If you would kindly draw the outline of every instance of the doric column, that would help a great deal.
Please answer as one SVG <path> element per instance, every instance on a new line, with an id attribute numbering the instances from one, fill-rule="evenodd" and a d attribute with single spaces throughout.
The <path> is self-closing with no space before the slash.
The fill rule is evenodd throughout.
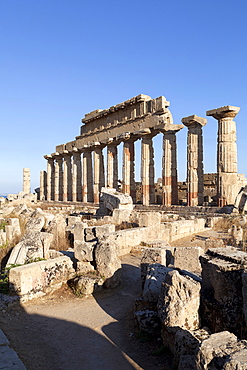
<path id="1" fill-rule="evenodd" d="M 94 150 L 94 198 L 94 203 L 99 203 L 100 198 L 100 194 L 101 188 L 105 186 L 105 179 L 104 162 L 102 150 L 102 147 L 95 147 Z"/>
<path id="2" fill-rule="evenodd" d="M 63 166 L 64 164 L 63 171 L 63 201 L 72 201 L 72 173 L 71 154 L 66 150 L 64 150 L 64 159 Z"/>
<path id="3" fill-rule="evenodd" d="M 235 199 L 238 192 L 237 175 L 237 157 L 236 134 L 236 125 L 233 119 L 236 116 L 240 109 L 239 107 L 231 106 L 226 106 L 205 112 L 207 116 L 212 116 L 218 120 L 218 134 L 217 157 L 217 188 L 218 206 L 222 207 L 227 204 L 234 204 Z"/>
<path id="4" fill-rule="evenodd" d="M 107 187 L 118 189 L 118 155 L 117 144 L 112 143 L 107 146 Z"/>
<path id="5" fill-rule="evenodd" d="M 54 199 L 54 176 L 55 178 L 54 160 L 52 156 L 50 155 L 46 155 L 45 157 L 47 160 L 47 201 L 55 200 Z"/>
<path id="6" fill-rule="evenodd" d="M 131 139 L 124 141 L 123 148 L 123 159 L 122 180 L 122 192 L 126 194 L 130 194 L 133 199 L 134 204 L 136 199 L 135 184 L 134 169 L 135 165 L 134 161 L 135 159 L 135 155 L 134 144 L 135 140 L 133 138 L 129 138 Z"/>
<path id="7" fill-rule="evenodd" d="M 203 193 L 204 189 L 203 166 L 203 147 L 202 132 L 202 128 L 208 121 L 204 118 L 194 115 L 182 118 L 182 123 L 188 128 L 187 149 L 187 205 L 192 206 L 203 205 L 203 199 L 204 201 Z"/>
<path id="8" fill-rule="evenodd" d="M 90 150 L 85 150 L 83 153 L 83 179 L 82 194 L 82 198 L 83 202 L 93 202 L 93 181 L 92 162 L 92 151 Z"/>
<path id="9" fill-rule="evenodd" d="M 81 156 L 81 152 L 76 148 L 74 148 L 73 151 L 73 159 L 72 178 L 72 200 L 75 201 L 82 201 L 82 171 Z"/>
<path id="10" fill-rule="evenodd" d="M 145 135 L 142 139 L 141 152 L 141 171 L 142 193 L 142 199 L 143 205 L 148 205 L 155 202 L 155 198 L 154 177 L 154 154 L 152 138 L 153 136 L 149 135 Z"/>
<path id="11" fill-rule="evenodd" d="M 56 201 L 62 201 L 63 199 L 63 159 L 58 153 L 55 157 L 56 160 L 55 165 L 55 182 L 54 199 Z"/>
<path id="12" fill-rule="evenodd" d="M 170 125 L 167 131 L 162 130 L 163 134 L 163 150 L 162 173 L 162 179 L 163 205 L 168 206 L 174 204 L 178 204 L 178 198 L 177 175 L 177 155 L 176 138 L 176 134 L 180 129 L 184 127 L 183 125 Z"/>
<path id="13" fill-rule="evenodd" d="M 30 169 L 28 168 L 23 168 L 23 192 L 29 194 L 31 190 L 30 185 Z"/>
<path id="14" fill-rule="evenodd" d="M 46 199 L 47 199 L 47 172 L 45 171 L 40 171 L 40 200 L 42 201 Z"/>

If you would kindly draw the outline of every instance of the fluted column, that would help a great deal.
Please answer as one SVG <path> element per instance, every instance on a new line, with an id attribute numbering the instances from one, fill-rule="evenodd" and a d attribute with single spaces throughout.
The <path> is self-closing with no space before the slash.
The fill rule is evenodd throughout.
<path id="1" fill-rule="evenodd" d="M 100 194 L 101 188 L 105 186 L 105 179 L 104 162 L 102 150 L 102 147 L 98 147 L 100 148 L 95 147 L 94 150 L 94 188 L 94 203 L 99 203 L 100 198 Z"/>
<path id="2" fill-rule="evenodd" d="M 28 168 L 24 168 L 23 171 L 23 192 L 29 194 L 31 192 L 30 181 L 30 169 Z"/>
<path id="3" fill-rule="evenodd" d="M 82 194 L 82 198 L 83 202 L 93 202 L 93 181 L 92 162 L 92 154 L 91 150 L 87 150 L 83 152 L 83 179 Z"/>
<path id="4" fill-rule="evenodd" d="M 76 148 L 74 148 L 73 151 L 73 158 L 72 177 L 72 200 L 75 201 L 82 201 L 82 171 L 81 156 L 81 152 Z"/>
<path id="5" fill-rule="evenodd" d="M 203 147 L 202 132 L 202 128 L 208 121 L 204 118 L 194 115 L 182 118 L 182 123 L 188 128 L 187 149 L 187 206 L 193 206 L 202 205 L 204 200 L 203 192 L 204 190 L 203 160 Z"/>
<path id="6" fill-rule="evenodd" d="M 135 165 L 134 160 L 135 160 L 134 141 L 136 140 L 130 139 L 126 141 L 124 141 L 123 150 L 123 160 L 122 181 L 122 192 L 126 194 L 130 194 L 133 199 L 134 203 L 136 199 L 135 184 L 134 169 Z"/>
<path id="7" fill-rule="evenodd" d="M 63 158 L 60 156 L 58 155 L 54 158 L 56 159 L 55 166 L 55 182 L 54 199 L 56 201 L 62 201 L 63 199 Z"/>
<path id="8" fill-rule="evenodd" d="M 141 171 L 142 193 L 142 199 L 143 205 L 148 205 L 155 202 L 155 198 L 154 177 L 154 152 L 153 147 L 152 136 L 148 135 L 146 135 L 142 138 L 141 155 Z"/>
<path id="9" fill-rule="evenodd" d="M 109 144 L 107 147 L 107 187 L 118 189 L 118 155 L 117 144 Z"/>
<path id="10" fill-rule="evenodd" d="M 64 164 L 63 171 L 63 201 L 72 201 L 72 171 L 71 156 L 71 152 L 70 154 L 67 150 L 65 151 L 64 152 L 64 159 L 63 166 Z"/>
<path id="11" fill-rule="evenodd" d="M 170 125 L 170 128 L 166 131 L 161 130 L 164 133 L 163 138 L 163 149 L 162 172 L 162 179 L 163 205 L 168 206 L 174 204 L 178 204 L 178 198 L 177 175 L 177 153 L 176 138 L 176 134 L 180 129 L 184 127 L 183 125 Z"/>
<path id="12" fill-rule="evenodd" d="M 218 134 L 217 157 L 217 190 L 218 206 L 222 207 L 227 204 L 234 204 L 238 192 L 237 173 L 237 156 L 236 133 L 236 125 L 233 119 L 236 116 L 240 109 L 239 107 L 231 106 L 226 106 L 205 112 L 207 116 L 213 116 L 218 122 Z"/>
<path id="13" fill-rule="evenodd" d="M 45 171 L 40 171 L 40 200 L 42 201 L 46 199 L 47 199 L 47 172 Z"/>
<path id="14" fill-rule="evenodd" d="M 54 199 L 54 174 L 55 176 L 54 160 L 52 156 L 50 155 L 45 156 L 46 160 L 47 158 L 47 201 L 55 200 Z"/>

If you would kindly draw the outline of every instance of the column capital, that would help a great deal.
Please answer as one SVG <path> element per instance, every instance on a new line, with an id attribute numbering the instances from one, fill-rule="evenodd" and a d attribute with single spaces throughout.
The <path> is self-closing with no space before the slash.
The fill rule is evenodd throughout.
<path id="1" fill-rule="evenodd" d="M 180 130 L 184 128 L 184 125 L 182 124 L 172 124 L 168 125 L 164 128 L 160 130 L 162 133 L 167 134 L 175 134 L 180 131 Z"/>
<path id="2" fill-rule="evenodd" d="M 50 154 L 48 155 L 44 155 L 44 158 L 47 160 L 53 160 L 54 159 L 52 155 Z"/>
<path id="3" fill-rule="evenodd" d="M 217 120 L 220 120 L 226 118 L 234 118 L 238 113 L 240 109 L 240 107 L 230 106 L 225 106 L 215 109 L 206 111 L 206 115 L 209 116 L 211 116 Z"/>
<path id="4" fill-rule="evenodd" d="M 196 115 L 190 115 L 192 116 L 185 117 L 181 119 L 181 121 L 188 129 L 192 127 L 199 126 L 203 127 L 204 126 L 207 124 L 207 119 L 202 117 L 200 117 Z"/>

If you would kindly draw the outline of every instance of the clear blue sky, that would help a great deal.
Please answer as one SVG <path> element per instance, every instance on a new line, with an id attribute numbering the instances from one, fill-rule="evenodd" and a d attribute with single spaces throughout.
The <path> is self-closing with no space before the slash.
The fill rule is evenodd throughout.
<path id="1" fill-rule="evenodd" d="M 247 73 L 247 0 L 186 0 L 123 0 L 0 0 L 0 118 L 1 128 L 0 193 L 19 192 L 22 187 L 22 168 L 27 167 L 31 168 L 32 189 L 39 186 L 39 172 L 46 169 L 46 162 L 43 155 L 55 152 L 55 146 L 72 140 L 79 134 L 81 119 L 86 113 L 99 108 L 104 109 L 142 93 L 155 98 L 163 94 L 171 103 L 170 107 L 175 123 L 180 123 L 182 117 L 194 114 L 204 117 L 207 110 L 233 104 L 242 108 L 235 120 L 237 124 L 239 172 L 247 175 L 246 166 Z M 216 172 L 216 145 L 217 121 L 210 117 L 204 129 L 204 172 Z M 179 179 L 184 181 L 186 176 L 186 145 L 187 127 L 177 134 Z M 161 140 L 157 137 L 155 145 L 156 176 L 161 175 Z"/>

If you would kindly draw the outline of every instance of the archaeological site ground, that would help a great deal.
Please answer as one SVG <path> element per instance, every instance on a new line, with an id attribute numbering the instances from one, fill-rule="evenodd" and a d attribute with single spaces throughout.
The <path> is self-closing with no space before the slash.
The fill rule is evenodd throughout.
<path id="1" fill-rule="evenodd" d="M 205 174 L 203 167 L 203 127 L 208 123 L 206 118 L 193 115 L 181 119 L 182 124 L 174 124 L 168 101 L 162 96 L 154 99 L 142 94 L 104 110 L 96 110 L 84 116 L 79 136 L 72 141 L 56 146 L 53 153 L 45 155 L 48 169 L 40 171 L 40 186 L 33 195 L 30 190 L 30 172 L 28 168 L 23 169 L 23 190 L 17 194 L 9 194 L 7 198 L 0 198 L 0 255 L 1 267 L 0 290 L 0 369 L 73 369 L 111 370 L 115 369 L 210 370 L 247 370 L 247 204 L 247 181 L 237 168 L 236 124 L 233 120 L 241 109 L 232 105 L 206 111 L 206 116 L 213 116 L 218 123 L 217 152 L 217 169 L 215 174 Z M 187 178 L 184 183 L 178 182 L 176 132 L 187 129 Z M 153 139 L 157 134 L 163 134 L 162 178 L 156 180 Z M 140 181 L 136 182 L 135 145 L 137 141 L 141 142 Z M 123 148 L 121 167 L 118 153 L 120 144 Z"/>

